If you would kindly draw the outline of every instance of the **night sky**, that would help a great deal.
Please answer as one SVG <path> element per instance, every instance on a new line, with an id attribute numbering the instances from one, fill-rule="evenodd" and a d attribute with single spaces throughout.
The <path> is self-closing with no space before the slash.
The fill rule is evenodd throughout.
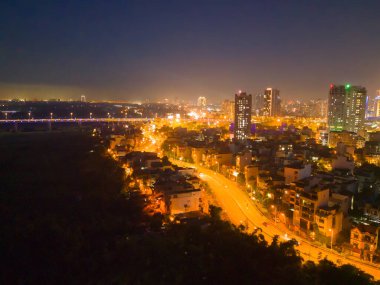
<path id="1" fill-rule="evenodd" d="M 83 92 L 90 99 L 134 100 L 174 98 L 195 101 L 198 96 L 205 96 L 213 102 L 232 97 L 239 88 L 254 94 L 269 86 L 279 88 L 284 99 L 296 99 L 327 98 L 329 83 L 348 83 L 366 86 L 370 95 L 374 95 L 376 89 L 380 89 L 380 0 L 302 1 L 283 0 L 273 1 L 266 0 L 258 1 L 217 0 L 201 1 L 180 0 L 172 1 L 100 1 L 60 0 L 34 1 L 2 0 L 0 6 L 0 98 L 79 98 Z"/>

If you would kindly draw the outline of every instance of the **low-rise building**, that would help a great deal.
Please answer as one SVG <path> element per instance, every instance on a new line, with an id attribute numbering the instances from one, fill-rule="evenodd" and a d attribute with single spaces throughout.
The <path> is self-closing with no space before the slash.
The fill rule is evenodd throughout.
<path id="1" fill-rule="evenodd" d="M 178 158 L 187 160 L 191 158 L 191 148 L 185 145 L 177 145 L 175 151 L 175 156 Z"/>
<path id="2" fill-rule="evenodd" d="M 170 178 L 165 180 L 159 180 L 155 183 L 154 187 L 154 191 L 156 194 L 162 194 L 163 196 L 161 207 L 162 212 L 174 215 L 197 211 L 201 211 L 201 190 L 195 187 L 184 179 L 181 181 L 172 181 Z"/>
<path id="3" fill-rule="evenodd" d="M 297 181 L 293 182 L 285 186 L 283 193 L 284 191 L 284 193 L 282 197 L 283 203 L 288 204 L 290 208 L 290 209 L 294 210 L 295 206 L 296 200 L 299 196 L 301 192 L 306 192 L 310 191 L 313 187 L 317 186 L 320 180 L 316 177 L 312 176 L 314 177 L 310 177 Z"/>
<path id="4" fill-rule="evenodd" d="M 342 230 L 343 226 L 343 213 L 340 209 L 338 204 L 333 206 L 329 206 L 321 207 L 316 211 L 315 218 L 315 222 L 318 228 L 319 234 L 323 236 L 331 239 L 331 243 L 335 243 L 336 239 L 338 235 Z"/>
<path id="5" fill-rule="evenodd" d="M 351 207 L 351 203 L 352 195 L 345 195 L 337 193 L 332 193 L 330 199 L 330 201 L 338 205 L 343 214 L 344 218 L 348 216 L 348 212 Z"/>
<path id="6" fill-rule="evenodd" d="M 240 153 L 236 155 L 236 167 L 239 172 L 243 172 L 246 166 L 250 165 L 252 162 L 252 153 L 248 151 L 245 151 L 247 152 Z"/>
<path id="7" fill-rule="evenodd" d="M 151 158 L 153 159 L 149 159 L 145 160 L 145 164 L 144 167 L 149 168 L 158 168 L 162 167 L 162 163 L 160 158 Z"/>
<path id="8" fill-rule="evenodd" d="M 312 189 L 312 190 L 307 192 L 305 191 L 296 194 L 294 208 L 293 220 L 293 224 L 298 227 L 302 231 L 306 231 L 313 230 L 313 224 L 315 221 L 315 215 L 318 209 L 328 206 L 329 196 L 329 188 L 320 188 L 317 186 Z"/>
<path id="9" fill-rule="evenodd" d="M 281 143 L 283 144 L 279 144 L 276 153 L 276 157 L 281 158 L 290 157 L 293 153 L 293 144 L 285 143 Z"/>
<path id="10" fill-rule="evenodd" d="M 114 149 L 113 148 L 114 155 L 118 158 L 120 158 L 125 157 L 125 156 L 127 153 L 126 147 L 121 145 L 116 145 Z"/>
<path id="11" fill-rule="evenodd" d="M 201 189 L 190 189 L 186 191 L 182 190 L 173 191 L 166 194 L 167 207 L 168 213 L 174 215 L 186 213 L 191 212 L 200 211 L 201 203 Z"/>
<path id="12" fill-rule="evenodd" d="M 354 161 L 349 158 L 345 156 L 338 156 L 335 158 L 333 158 L 332 163 L 332 168 L 333 170 L 338 169 L 347 169 L 351 171 L 351 173 L 353 172 L 355 165 L 354 166 Z"/>
<path id="13" fill-rule="evenodd" d="M 370 132 L 368 133 L 368 137 L 369 141 L 371 141 L 380 142 L 380 131 L 376 131 L 378 132 Z"/>
<path id="14" fill-rule="evenodd" d="M 352 247 L 352 254 L 365 260 L 372 261 L 375 256 L 377 255 L 378 245 L 379 227 L 368 225 L 364 225 L 360 224 L 355 226 L 351 229 L 350 238 L 350 243 Z"/>
<path id="15" fill-rule="evenodd" d="M 380 166 L 380 142 L 378 141 L 369 141 L 365 143 L 364 152 L 364 154 L 366 162 L 379 166 Z"/>
<path id="16" fill-rule="evenodd" d="M 289 184 L 293 182 L 301 180 L 310 176 L 311 174 L 311 167 L 310 163 L 305 165 L 293 165 L 285 166 L 284 169 L 285 184 Z"/>
<path id="17" fill-rule="evenodd" d="M 114 150 L 116 146 L 125 146 L 126 144 L 126 140 L 124 135 L 111 135 L 110 140 L 110 149 Z"/>
<path id="18" fill-rule="evenodd" d="M 202 161 L 203 155 L 206 154 L 207 149 L 204 147 L 192 147 L 191 150 L 191 157 L 194 163 L 197 164 L 201 163 Z"/>
<path id="19" fill-rule="evenodd" d="M 328 145 L 328 130 L 324 129 L 319 129 L 316 137 L 317 140 L 321 145 L 326 146 Z"/>
<path id="20" fill-rule="evenodd" d="M 195 176 L 196 174 L 196 170 L 195 168 L 187 167 L 177 167 L 176 170 L 177 173 L 183 176 Z"/>
<path id="21" fill-rule="evenodd" d="M 347 146 L 351 146 L 356 147 L 357 143 L 358 136 L 357 134 L 353 132 L 343 131 L 330 131 L 329 134 L 329 138 L 328 145 L 330 148 L 334 148 L 339 144 L 337 143 L 341 142 Z"/>
<path id="22" fill-rule="evenodd" d="M 245 165 L 244 171 L 245 177 L 247 182 L 252 181 L 256 181 L 256 184 L 259 174 L 259 170 L 258 166 L 252 165 L 247 165 L 246 167 Z"/>
<path id="23" fill-rule="evenodd" d="M 368 217 L 371 221 L 380 222 L 380 207 L 378 206 L 373 205 L 369 203 L 366 203 L 364 207 L 364 215 Z"/>
<path id="24" fill-rule="evenodd" d="M 215 169 L 216 170 L 221 171 L 223 165 L 231 165 L 233 158 L 233 154 L 230 152 L 226 152 L 218 151 L 214 149 L 210 149 L 205 153 L 203 154 L 202 159 L 203 162 L 206 167 L 211 167 Z"/>

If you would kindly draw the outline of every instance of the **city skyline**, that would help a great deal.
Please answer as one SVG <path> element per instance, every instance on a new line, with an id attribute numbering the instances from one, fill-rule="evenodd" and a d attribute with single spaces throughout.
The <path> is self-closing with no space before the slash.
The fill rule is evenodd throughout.
<path id="1" fill-rule="evenodd" d="M 314 3 L 267 1 L 263 3 L 220 1 L 202 1 L 175 3 L 165 1 L 158 3 L 143 2 L 107 3 L 80 1 L 81 2 L 51 3 L 47 5 L 31 4 L 26 1 L 6 1 L 1 3 L 1 39 L 0 99 L 17 98 L 75 98 L 84 93 L 89 100 L 124 100 L 134 101 L 149 98 L 153 100 L 182 98 L 195 101 L 200 96 L 207 97 L 210 103 L 230 98 L 240 89 L 255 94 L 270 86 L 280 89 L 283 100 L 295 99 L 327 98 L 329 84 L 348 84 L 366 86 L 369 96 L 374 97 L 379 86 L 380 63 L 376 56 L 380 46 L 380 40 L 375 36 L 380 24 L 377 15 L 380 5 L 377 1 L 366 1 L 366 5 L 356 1 L 321 1 Z"/>
<path id="2" fill-rule="evenodd" d="M 3 176 L 0 193 L 1 284 L 256 284 L 312 285 L 347 284 L 380 285 L 380 73 L 379 0 L 321 0 L 315 1 L 285 0 L 77 0 L 55 1 L 5 0 L 0 2 L 0 172 Z"/>

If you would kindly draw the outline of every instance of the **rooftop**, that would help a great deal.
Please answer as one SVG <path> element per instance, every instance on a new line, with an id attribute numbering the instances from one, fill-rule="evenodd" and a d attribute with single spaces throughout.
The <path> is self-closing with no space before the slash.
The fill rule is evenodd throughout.
<path id="1" fill-rule="evenodd" d="M 358 224 L 352 227 L 352 230 L 356 229 L 354 228 L 358 229 L 361 233 L 368 233 L 372 235 L 376 235 L 379 229 L 379 227 L 374 226 L 370 225 Z"/>

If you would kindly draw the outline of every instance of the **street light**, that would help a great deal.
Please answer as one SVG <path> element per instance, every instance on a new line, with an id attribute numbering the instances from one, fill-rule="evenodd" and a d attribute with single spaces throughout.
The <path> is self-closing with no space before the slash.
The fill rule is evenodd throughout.
<path id="1" fill-rule="evenodd" d="M 50 119 L 54 118 L 53 117 L 53 113 L 50 113 Z"/>
<path id="2" fill-rule="evenodd" d="M 109 119 L 110 117 L 110 113 L 108 111 L 107 115 Z"/>
<path id="3" fill-rule="evenodd" d="M 90 112 L 90 120 L 92 117 L 92 112 Z"/>
<path id="4" fill-rule="evenodd" d="M 333 249 L 333 236 L 334 232 L 333 229 L 330 228 L 329 230 L 331 233 L 331 252 Z"/>
<path id="5" fill-rule="evenodd" d="M 31 118 L 31 112 L 28 112 L 29 121 Z"/>
<path id="6" fill-rule="evenodd" d="M 71 111 L 70 114 L 71 119 L 73 119 L 73 113 Z"/>
<path id="7" fill-rule="evenodd" d="M 8 113 L 6 111 L 5 114 L 5 119 L 7 120 Z"/>

